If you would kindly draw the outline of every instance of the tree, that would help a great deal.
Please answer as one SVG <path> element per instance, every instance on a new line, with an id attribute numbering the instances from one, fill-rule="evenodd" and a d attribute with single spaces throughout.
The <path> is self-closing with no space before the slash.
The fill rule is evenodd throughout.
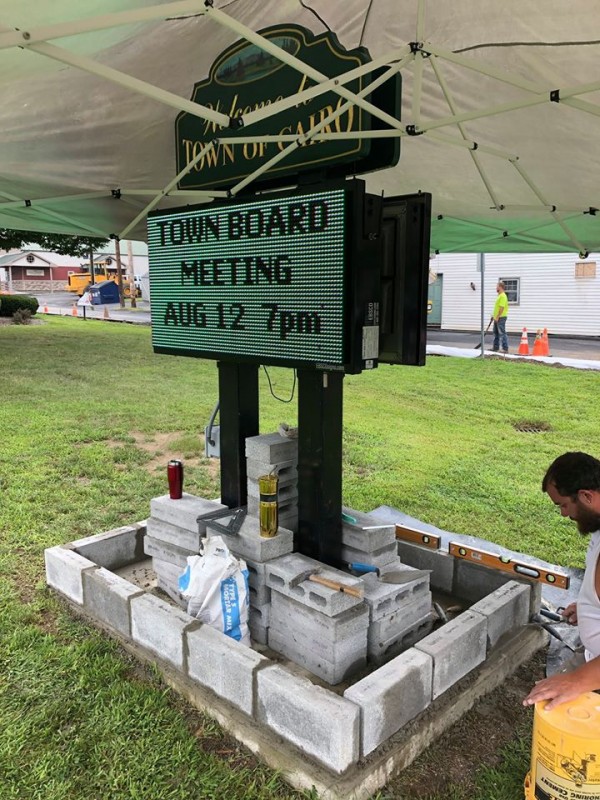
<path id="1" fill-rule="evenodd" d="M 0 250 L 20 249 L 29 244 L 35 244 L 48 251 L 83 258 L 89 257 L 90 251 L 96 251 L 102 248 L 110 241 L 108 238 L 72 236 L 64 234 L 49 234 L 36 232 L 20 231 L 0 228 Z"/>

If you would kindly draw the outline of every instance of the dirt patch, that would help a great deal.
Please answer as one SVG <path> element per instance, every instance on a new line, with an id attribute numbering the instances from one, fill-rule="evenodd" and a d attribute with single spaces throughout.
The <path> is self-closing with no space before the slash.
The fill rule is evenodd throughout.
<path id="1" fill-rule="evenodd" d="M 136 447 L 152 456 L 143 466 L 148 472 L 152 473 L 165 468 L 165 460 L 176 459 L 182 460 L 189 467 L 203 466 L 212 478 L 218 478 L 220 470 L 220 463 L 219 459 L 204 457 L 205 434 L 197 434 L 197 449 L 198 455 L 189 455 L 189 444 L 185 449 L 182 444 L 187 438 L 188 442 L 191 434 L 181 431 L 162 433 L 157 433 L 151 436 L 138 431 L 134 431 L 129 434 L 134 438 Z M 124 442 L 116 440 L 108 440 L 107 444 L 114 448 L 122 447 Z"/>
<path id="2" fill-rule="evenodd" d="M 12 317 L 0 317 L 0 327 L 5 326 L 13 325 L 14 323 Z M 45 324 L 45 321 L 40 319 L 32 319 L 26 324 L 33 325 L 41 325 Z"/>
<path id="3" fill-rule="evenodd" d="M 532 710 L 522 706 L 522 700 L 536 681 L 544 677 L 546 652 L 543 650 L 522 666 L 498 688 L 475 704 L 474 708 L 469 712 L 431 746 L 395 780 L 389 783 L 383 793 L 386 798 L 396 798 L 404 800 L 421 800 L 433 795 L 448 796 L 449 786 L 460 786 L 465 797 L 474 796 L 476 774 L 483 767 L 493 767 L 502 763 L 501 751 L 517 737 L 519 731 L 526 731 L 531 727 Z"/>

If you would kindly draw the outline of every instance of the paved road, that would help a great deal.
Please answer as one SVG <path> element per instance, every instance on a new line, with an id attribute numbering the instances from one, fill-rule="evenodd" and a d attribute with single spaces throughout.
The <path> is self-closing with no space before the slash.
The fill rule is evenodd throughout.
<path id="1" fill-rule="evenodd" d="M 600 360 L 600 338 L 571 338 L 549 335 L 550 355 L 576 359 L 593 360 Z M 473 348 L 482 341 L 480 333 L 447 331 L 440 331 L 436 329 L 429 329 L 426 343 L 430 345 L 441 345 L 449 347 L 468 348 Z M 509 348 L 511 353 L 517 353 L 520 341 L 520 334 L 509 334 Z M 485 338 L 486 348 L 491 349 L 493 338 L 490 332 Z M 534 337 L 530 333 L 529 338 L 530 351 L 533 346 Z"/>
<path id="2" fill-rule="evenodd" d="M 577 359 L 600 361 L 600 338 L 571 338 L 550 335 L 549 339 L 551 355 Z M 131 310 L 129 301 L 126 301 L 126 309 L 122 309 L 117 305 L 95 306 L 86 309 L 86 316 L 90 318 L 104 319 L 107 312 L 109 319 L 147 325 L 151 323 L 149 302 L 137 299 L 137 309 Z M 427 344 L 461 348 L 474 348 L 480 341 L 480 332 L 441 331 L 437 329 L 428 329 Z M 56 292 L 44 294 L 36 294 L 41 310 L 47 305 L 50 313 L 72 314 L 73 304 L 77 299 L 71 292 Z M 517 353 L 521 334 L 509 334 L 509 342 L 510 352 Z M 486 336 L 486 346 L 491 349 L 492 337 L 491 333 Z M 529 335 L 530 348 L 532 348 L 534 336 Z M 82 309 L 77 311 L 82 317 Z"/>
<path id="3" fill-rule="evenodd" d="M 128 322 L 136 324 L 149 325 L 151 320 L 150 315 L 150 304 L 138 297 L 136 301 L 137 309 L 131 309 L 129 300 L 125 300 L 126 308 L 122 310 L 118 304 L 95 305 L 85 309 L 85 318 L 96 319 L 108 319 L 123 322 Z M 71 315 L 73 311 L 73 306 L 79 298 L 72 293 L 67 292 L 35 293 L 41 312 L 46 306 L 50 314 Z M 78 306 L 78 316 L 83 316 L 83 308 Z"/>

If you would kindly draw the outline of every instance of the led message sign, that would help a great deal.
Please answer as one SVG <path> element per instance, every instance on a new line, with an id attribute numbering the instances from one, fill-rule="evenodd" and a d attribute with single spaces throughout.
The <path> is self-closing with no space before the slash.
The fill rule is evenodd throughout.
<path id="1" fill-rule="evenodd" d="M 357 233 L 362 237 L 362 226 L 355 224 L 356 208 L 363 209 L 364 191 L 358 191 L 354 181 L 337 188 L 261 198 L 243 202 L 182 208 L 152 213 L 148 218 L 148 236 L 153 343 L 155 351 L 228 360 L 300 366 L 313 366 L 358 371 L 366 360 L 377 358 L 377 346 L 359 343 L 360 355 L 354 357 L 356 291 L 353 268 L 358 245 L 354 244 Z"/>

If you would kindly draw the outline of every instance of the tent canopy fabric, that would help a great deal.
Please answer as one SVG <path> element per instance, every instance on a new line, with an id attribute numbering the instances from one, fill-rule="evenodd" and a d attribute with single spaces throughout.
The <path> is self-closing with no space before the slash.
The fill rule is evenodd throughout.
<path id="1" fill-rule="evenodd" d="M 215 0 L 213 4 L 197 0 L 52 0 L 0 0 L 0 228 L 145 239 L 145 214 L 152 209 L 207 201 L 223 192 L 184 193 L 176 189 L 175 119 L 182 110 L 204 117 L 207 110 L 190 102 L 194 84 L 206 77 L 215 58 L 231 44 L 275 23 L 297 23 L 318 34 L 330 29 L 347 49 L 365 45 L 374 61 L 402 73 L 402 112 L 400 120 L 387 121 L 385 135 L 401 137 L 401 156 L 397 166 L 366 176 L 368 190 L 388 196 L 425 191 L 433 195 L 432 249 L 443 251 L 484 252 L 564 251 L 586 253 L 600 250 L 600 67 L 600 12 L 580 0 L 506 0 L 492 5 L 469 0 L 441 3 L 436 0 L 349 0 L 334 3 L 329 0 Z M 252 135 L 252 119 L 248 119 L 242 135 Z M 216 136 L 229 135 L 225 127 Z"/>

